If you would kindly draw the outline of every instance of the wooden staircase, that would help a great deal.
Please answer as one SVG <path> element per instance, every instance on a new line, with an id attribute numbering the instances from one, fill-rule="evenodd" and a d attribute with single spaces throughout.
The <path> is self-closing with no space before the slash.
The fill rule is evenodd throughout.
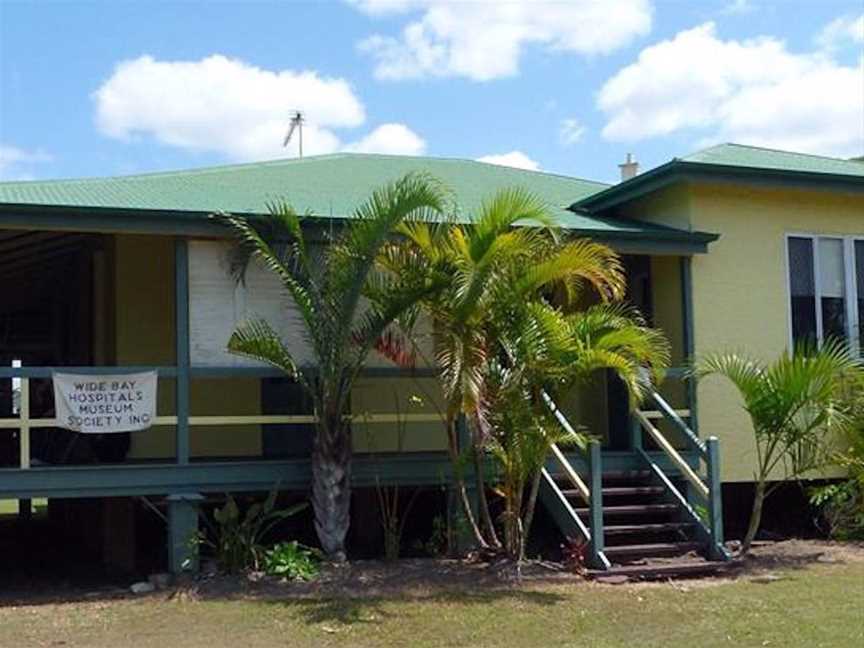
<path id="1" fill-rule="evenodd" d="M 708 560 L 703 555 L 704 546 L 696 534 L 697 523 L 683 515 L 680 505 L 670 501 L 663 487 L 654 484 L 650 470 L 606 473 L 602 475 L 603 531 L 605 540 L 603 552 L 610 562 L 610 568 L 589 570 L 591 577 L 624 576 L 644 579 L 704 575 L 714 573 L 726 565 L 723 561 Z M 574 513 L 583 520 L 589 521 L 586 525 L 590 532 L 590 509 L 578 490 L 568 488 L 568 476 L 562 472 L 550 475 L 571 505 Z"/>
<path id="2" fill-rule="evenodd" d="M 603 471 L 600 441 L 592 440 L 581 450 L 588 475 L 580 474 L 561 449 L 553 445 L 549 464 L 542 474 L 540 498 L 566 537 L 587 542 L 591 576 L 626 576 L 630 578 L 663 578 L 714 573 L 725 565 L 730 557 L 723 544 L 721 488 L 719 473 L 719 448 L 717 438 L 699 439 L 681 417 L 653 390 L 648 396 L 658 409 L 650 412 L 633 411 L 632 441 L 634 457 L 645 469 L 616 472 Z M 666 438 L 654 423 L 659 417 L 671 422 L 698 458 L 694 464 L 689 463 Z M 671 469 L 661 467 L 655 456 L 642 449 L 645 432 L 664 454 Z M 545 393 L 546 403 L 563 428 L 578 438 L 566 418 Z M 703 507 L 699 514 L 691 501 L 691 496 Z M 704 462 L 705 475 L 700 469 Z"/>

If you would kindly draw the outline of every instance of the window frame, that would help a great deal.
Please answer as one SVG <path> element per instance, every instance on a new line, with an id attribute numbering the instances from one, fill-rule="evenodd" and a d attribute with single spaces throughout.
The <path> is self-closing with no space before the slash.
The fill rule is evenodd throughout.
<path id="1" fill-rule="evenodd" d="M 864 242 L 864 234 L 844 234 L 789 231 L 784 234 L 784 268 L 786 288 L 787 332 L 789 350 L 794 349 L 791 279 L 790 239 L 796 238 L 811 240 L 813 259 L 815 312 L 817 344 L 821 346 L 824 341 L 824 334 L 822 308 L 822 291 L 820 253 L 819 241 L 823 239 L 839 240 L 842 244 L 844 271 L 844 295 L 847 324 L 846 333 L 850 346 L 857 355 L 864 355 L 864 349 L 862 349 L 860 314 L 858 308 L 858 291 L 856 271 L 856 255 L 855 246 L 856 242 Z"/>

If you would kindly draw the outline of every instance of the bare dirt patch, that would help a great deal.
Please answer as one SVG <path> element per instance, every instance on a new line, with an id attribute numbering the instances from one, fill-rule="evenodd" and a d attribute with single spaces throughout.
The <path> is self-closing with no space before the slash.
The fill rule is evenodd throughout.
<path id="1" fill-rule="evenodd" d="M 784 578 L 786 574 L 817 565 L 839 565 L 864 562 L 864 543 L 839 543 L 826 541 L 793 539 L 780 542 L 756 543 L 749 556 L 735 559 L 724 572 L 716 576 L 652 582 L 630 581 L 620 585 L 594 583 L 556 563 L 536 561 L 525 565 L 521 579 L 517 580 L 512 566 L 504 563 L 488 563 L 446 559 L 410 559 L 389 563 L 381 561 L 356 561 L 342 566 L 324 565 L 320 577 L 312 582 L 288 581 L 256 574 L 230 575 L 203 575 L 196 578 L 182 579 L 169 589 L 136 596 L 117 584 L 77 589 L 74 585 L 35 587 L 17 592 L 7 590 L 0 594 L 0 607 L 62 603 L 131 600 L 208 601 L 229 600 L 255 600 L 396 599 L 415 600 L 440 594 L 459 593 L 470 595 L 521 590 L 526 591 L 551 586 L 649 589 L 667 587 L 683 590 L 711 587 L 739 580 L 769 583 Z"/>

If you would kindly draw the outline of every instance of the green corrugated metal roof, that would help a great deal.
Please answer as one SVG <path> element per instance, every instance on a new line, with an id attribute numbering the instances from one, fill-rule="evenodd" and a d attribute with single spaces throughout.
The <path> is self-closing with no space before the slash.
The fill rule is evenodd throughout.
<path id="1" fill-rule="evenodd" d="M 795 172 L 834 174 L 864 177 L 864 164 L 856 160 L 849 160 L 729 143 L 725 143 L 702 150 L 686 156 L 680 159 L 686 162 L 743 167 L 759 169 L 781 170 Z"/>
<path id="2" fill-rule="evenodd" d="M 516 169 L 460 159 L 359 154 L 344 153 L 287 160 L 118 177 L 0 183 L 0 203 L 72 207 L 94 207 L 130 210 L 161 210 L 209 213 L 218 210 L 242 213 L 264 213 L 267 203 L 277 198 L 286 200 L 297 210 L 319 216 L 348 217 L 373 189 L 412 171 L 429 172 L 454 191 L 460 208 L 469 214 L 499 188 L 517 186 L 532 191 L 555 207 L 563 208 L 582 197 L 604 189 L 609 185 L 564 176 Z"/>
<path id="3" fill-rule="evenodd" d="M 860 190 L 864 187 L 864 163 L 857 160 L 849 160 L 726 143 L 699 151 L 682 158 L 675 158 L 669 162 L 640 174 L 628 180 L 587 195 L 573 203 L 572 207 L 582 208 L 591 212 L 600 212 L 671 184 L 698 176 L 703 179 L 730 177 L 738 181 L 745 181 L 749 178 L 822 187 L 839 187 Z"/>
<path id="4" fill-rule="evenodd" d="M 461 213 L 470 217 L 483 201 L 502 188 L 523 187 L 547 202 L 563 227 L 602 239 L 621 239 L 680 242 L 702 246 L 716 237 L 634 220 L 594 216 L 583 211 L 566 208 L 575 200 L 606 189 L 609 185 L 565 176 L 517 169 L 462 159 L 356 154 L 347 153 L 277 161 L 118 177 L 0 183 L 0 211 L 33 213 L 43 206 L 46 210 L 88 212 L 107 222 L 116 214 L 166 213 L 195 218 L 217 211 L 252 214 L 265 212 L 267 203 L 277 199 L 285 199 L 298 211 L 321 217 L 348 218 L 373 189 L 412 171 L 428 173 L 439 179 L 453 192 Z"/>

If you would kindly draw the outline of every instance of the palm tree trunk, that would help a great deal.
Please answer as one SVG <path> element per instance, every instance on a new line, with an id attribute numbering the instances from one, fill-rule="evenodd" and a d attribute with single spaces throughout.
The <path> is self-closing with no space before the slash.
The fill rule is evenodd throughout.
<path id="1" fill-rule="evenodd" d="M 474 433 L 473 456 L 477 494 L 481 517 L 486 533 L 489 545 L 497 549 L 501 549 L 501 543 L 497 535 L 486 495 L 484 461 L 485 452 L 481 439 L 485 437 L 488 431 L 484 429 L 484 422 L 479 411 L 474 411 L 474 422 L 475 428 Z"/>
<path id="2" fill-rule="evenodd" d="M 329 559 L 335 562 L 344 562 L 347 558 L 345 542 L 350 523 L 351 482 L 350 484 L 351 452 L 350 429 L 342 416 L 337 414 L 324 417 L 318 427 L 312 455 L 312 499 L 315 521 L 315 529 L 322 547 Z"/>
<path id="3" fill-rule="evenodd" d="M 524 559 L 525 553 L 525 548 L 532 524 L 536 506 L 541 478 L 541 472 L 538 470 L 534 476 L 531 485 L 527 502 L 526 502 L 522 528 L 522 545 L 520 549 L 520 560 Z"/>
<path id="4" fill-rule="evenodd" d="M 766 483 L 765 478 L 761 478 L 757 481 L 753 507 L 751 514 L 747 532 L 741 546 L 741 555 L 746 555 L 749 551 L 760 526 L 764 501 L 766 492 Z"/>
<path id="5" fill-rule="evenodd" d="M 449 417 L 446 423 L 447 428 L 448 450 L 450 456 L 454 479 L 457 491 L 466 521 L 470 528 L 476 542 L 479 548 L 484 549 L 489 548 L 478 525 L 467 494 L 467 488 L 465 482 L 459 463 L 458 440 L 455 428 L 455 422 L 453 418 Z"/>
<path id="6" fill-rule="evenodd" d="M 500 549 L 501 545 L 496 533 L 489 506 L 485 487 L 484 464 L 483 460 L 484 456 L 483 448 L 475 445 L 473 449 L 473 456 L 475 471 L 476 488 L 481 517 L 486 533 L 488 540 L 488 544 L 497 549 Z"/>

